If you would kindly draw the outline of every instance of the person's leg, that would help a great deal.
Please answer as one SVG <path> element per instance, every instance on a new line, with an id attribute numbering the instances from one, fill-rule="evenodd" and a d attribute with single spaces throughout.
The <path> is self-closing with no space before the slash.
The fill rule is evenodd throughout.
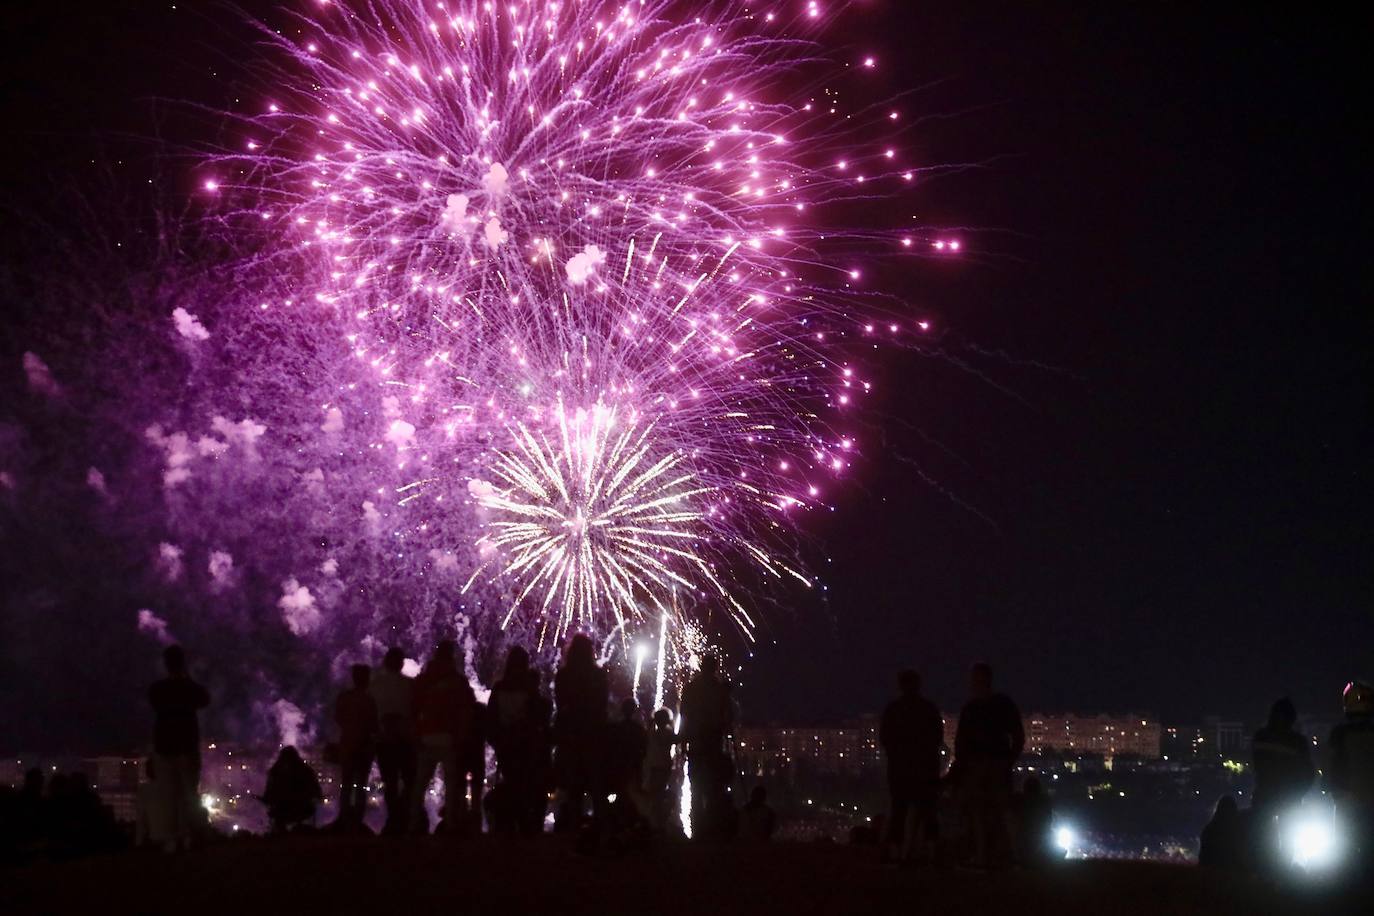
<path id="1" fill-rule="evenodd" d="M 452 746 L 443 748 L 440 757 L 444 790 L 443 819 L 446 831 L 451 835 L 462 834 L 466 813 L 466 792 L 465 777 L 458 749 Z"/>
<path id="2" fill-rule="evenodd" d="M 410 791 L 409 817 L 407 826 L 410 831 L 418 833 L 429 833 L 429 824 L 425 804 L 429 788 L 439 763 L 439 757 L 433 749 L 422 743 L 416 748 L 416 780 Z"/>
<path id="3" fill-rule="evenodd" d="M 352 784 L 354 772 L 353 756 L 352 751 L 342 751 L 339 760 L 339 809 L 335 823 L 340 826 L 347 824 L 351 821 L 353 814 L 354 793 Z"/>
<path id="4" fill-rule="evenodd" d="M 900 856 L 902 851 L 909 805 L 909 791 L 899 773 L 889 769 L 888 782 L 890 805 L 886 834 L 882 839 L 883 857 L 891 855 Z"/>
<path id="5" fill-rule="evenodd" d="M 400 814 L 401 791 L 397 743 L 393 738 L 378 743 L 377 752 L 377 764 L 383 787 L 383 796 L 386 809 L 386 818 L 382 833 L 387 834 L 397 833 L 403 820 Z"/>
<path id="6" fill-rule="evenodd" d="M 479 835 L 482 831 L 483 814 L 484 810 L 483 803 L 485 791 L 485 762 L 484 755 L 479 752 L 468 761 L 467 768 L 471 787 L 470 816 L 469 832 Z"/>
<path id="7" fill-rule="evenodd" d="M 402 816 L 398 830 L 403 833 L 410 827 L 409 818 L 412 810 L 411 799 L 422 791 L 418 778 L 418 746 L 414 739 L 406 738 L 397 743 L 400 790 L 400 796 L 398 802 L 398 810 Z"/>
<path id="8" fill-rule="evenodd" d="M 183 784 L 183 769 L 179 767 L 175 756 L 158 754 L 155 758 L 154 765 L 158 782 L 162 784 L 162 797 L 166 812 L 166 832 L 163 844 L 167 851 L 175 851 L 182 838 L 189 831 L 189 813 L 186 809 L 186 794 Z"/>

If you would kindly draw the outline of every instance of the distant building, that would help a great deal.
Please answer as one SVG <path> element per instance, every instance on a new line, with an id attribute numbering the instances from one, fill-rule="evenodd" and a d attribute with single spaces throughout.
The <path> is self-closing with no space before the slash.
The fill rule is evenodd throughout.
<path id="1" fill-rule="evenodd" d="M 881 768 L 883 759 L 878 739 L 879 717 L 871 716 L 840 726 L 782 727 L 776 726 L 740 728 L 736 735 L 736 759 L 742 770 L 758 778 L 800 768 L 820 774 L 856 776 Z M 1147 714 L 1106 715 L 1050 714 L 1035 712 L 1023 717 L 1027 754 L 1045 753 L 1119 755 L 1155 759 L 1161 757 L 1163 728 Z M 944 745 L 952 753 L 957 727 L 957 716 L 944 713 Z"/>
<path id="2" fill-rule="evenodd" d="M 1191 726 L 1168 726 L 1163 733 L 1163 752 L 1165 757 L 1175 761 L 1231 759 L 1242 760 L 1247 758 L 1250 752 L 1250 738 L 1252 729 L 1239 721 L 1223 719 L 1217 716 L 1205 717 L 1201 725 Z"/>
<path id="3" fill-rule="evenodd" d="M 1115 716 L 1106 714 L 1080 715 L 1071 713 L 1053 714 L 1034 712 L 1022 718 L 1026 736 L 1026 753 L 1037 754 L 1049 751 L 1063 754 L 1086 753 L 1106 756 L 1125 755 L 1156 759 L 1162 756 L 1162 729 L 1159 723 L 1148 716 L 1131 713 Z"/>
<path id="4" fill-rule="evenodd" d="M 857 722 L 841 726 L 785 727 L 750 727 L 736 730 L 736 758 L 740 768 L 754 776 L 762 776 L 799 768 L 809 768 L 818 773 L 857 776 L 878 765 L 881 759 L 877 736 L 877 717 L 868 717 Z"/>
<path id="5" fill-rule="evenodd" d="M 1250 730 L 1241 721 L 1225 720 L 1217 716 L 1208 716 L 1203 719 L 1202 732 L 1216 755 L 1224 757 L 1240 757 L 1248 753 L 1249 749 Z"/>

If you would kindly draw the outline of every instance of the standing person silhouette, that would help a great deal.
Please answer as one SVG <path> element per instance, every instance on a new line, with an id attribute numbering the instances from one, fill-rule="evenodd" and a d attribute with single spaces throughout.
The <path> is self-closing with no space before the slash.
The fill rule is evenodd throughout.
<path id="1" fill-rule="evenodd" d="M 943 736 L 943 718 L 935 705 L 921 695 L 921 677 L 914 670 L 905 670 L 898 675 L 899 697 L 888 704 L 882 716 L 879 732 L 879 741 L 887 761 L 887 774 L 891 805 L 883 855 L 900 860 L 911 859 L 915 849 L 923 856 L 933 854 L 937 836 L 936 803 L 938 796 Z"/>
<path id="2" fill-rule="evenodd" d="M 683 689 L 681 707 L 681 737 L 686 746 L 688 774 L 691 786 L 691 813 L 694 837 L 718 838 L 728 831 L 731 813 L 728 792 L 730 761 L 724 749 L 725 740 L 732 725 L 733 714 L 730 686 L 718 676 L 719 663 L 716 657 L 708 655 L 702 659 L 699 671 Z"/>
<path id="3" fill-rule="evenodd" d="M 370 690 L 377 707 L 380 730 L 377 743 L 377 762 L 382 781 L 387 813 L 383 833 L 389 836 L 406 833 L 411 796 L 414 791 L 417 765 L 413 711 L 413 680 L 403 674 L 405 655 L 401 648 L 393 647 L 386 652 L 381 667 L 372 679 Z"/>
<path id="4" fill-rule="evenodd" d="M 1254 828 L 1258 833 L 1258 845 L 1269 861 L 1265 865 L 1280 869 L 1292 856 L 1285 826 L 1292 821 L 1315 777 L 1310 751 L 1311 741 L 1296 730 L 1297 712 L 1291 700 L 1286 697 L 1275 702 L 1271 708 L 1266 726 L 1254 734 L 1251 744 L 1255 780 L 1251 806 Z"/>
<path id="5" fill-rule="evenodd" d="M 597 831 L 605 821 L 604 760 L 609 698 L 609 684 L 606 672 L 597 665 L 591 639 L 584 634 L 577 634 L 570 640 L 564 664 L 555 677 L 555 706 L 554 731 L 556 780 L 563 797 L 558 814 L 557 829 L 562 830 L 578 829 L 584 822 L 587 795 L 591 794 L 593 812 L 592 829 Z"/>
<path id="6" fill-rule="evenodd" d="M 165 845 L 168 851 L 189 848 L 196 830 L 202 822 L 199 794 L 201 764 L 198 713 L 210 704 L 209 692 L 189 676 L 184 649 L 178 645 L 170 645 L 163 651 L 163 663 L 168 676 L 155 682 L 149 689 L 149 700 L 154 712 L 154 768 L 162 788 L 169 832 Z"/>
<path id="7" fill-rule="evenodd" d="M 1326 775 L 1327 786 L 1335 802 L 1337 814 L 1349 831 L 1350 860 L 1367 875 L 1374 871 L 1374 750 L 1374 686 L 1364 682 L 1352 681 L 1344 688 L 1343 697 L 1344 721 L 1333 728 L 1329 739 L 1330 757 Z"/>
<path id="8" fill-rule="evenodd" d="M 1024 747 L 1025 739 L 1021 715 L 1015 703 L 1004 694 L 993 692 L 992 668 L 986 663 L 980 662 L 972 666 L 970 674 L 970 698 L 961 710 L 956 732 L 954 760 L 948 776 L 958 794 L 973 841 L 971 865 L 981 869 L 1000 868 L 1009 864 L 1011 854 L 1007 823 L 1008 809 L 1011 797 L 1013 768 Z"/>
<path id="9" fill-rule="evenodd" d="M 540 749 L 546 738 L 548 723 L 546 706 L 539 694 L 530 667 L 528 651 L 516 645 L 509 650 L 502 676 L 493 687 L 488 703 L 489 741 L 495 753 L 502 799 L 492 828 L 500 832 L 535 833 L 542 829 L 543 811 L 546 800 L 540 799 L 543 789 L 540 780 Z"/>
<path id="10" fill-rule="evenodd" d="M 369 779 L 376 751 L 376 741 L 379 729 L 377 704 L 370 691 L 371 669 L 366 664 L 355 664 L 351 668 L 352 687 L 342 692 L 337 699 L 335 709 L 335 720 L 340 732 L 340 808 L 336 823 L 339 829 L 346 830 L 361 828 L 364 816 Z"/>
<path id="11" fill-rule="evenodd" d="M 460 758 L 472 728 L 476 704 L 474 692 L 455 662 L 455 643 L 445 640 L 438 644 L 429 662 L 414 682 L 415 721 L 419 739 L 418 748 L 417 782 L 412 797 L 409 829 L 413 832 L 428 833 L 428 822 L 424 804 L 427 791 L 437 769 L 442 769 L 445 790 L 442 823 L 446 831 L 460 832 L 465 821 L 466 801 L 463 793 L 466 769 Z"/>

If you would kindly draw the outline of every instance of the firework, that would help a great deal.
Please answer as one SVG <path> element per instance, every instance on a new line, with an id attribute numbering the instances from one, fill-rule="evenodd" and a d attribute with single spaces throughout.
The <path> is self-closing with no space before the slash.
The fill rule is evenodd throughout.
<path id="1" fill-rule="evenodd" d="M 263 712 L 281 722 L 309 716 L 326 688 L 301 672 L 334 671 L 394 643 L 416 650 L 456 634 L 474 671 L 487 670 L 508 640 L 551 652 L 568 629 L 585 630 L 639 676 L 653 663 L 656 707 L 684 671 L 733 631 L 750 638 L 772 587 L 812 585 L 798 545 L 801 518 L 826 502 L 859 451 L 866 355 L 877 342 L 921 334 L 927 320 L 866 286 L 865 272 L 878 257 L 957 252 L 956 239 L 837 223 L 853 201 L 907 192 L 919 171 L 902 164 L 891 109 L 853 105 L 829 80 L 846 63 L 862 82 L 865 58 L 825 47 L 825 25 L 843 6 L 796 3 L 762 14 L 730 2 L 423 2 L 302 3 L 299 13 L 262 31 L 269 44 L 246 115 L 228 117 L 232 148 L 215 150 L 197 169 L 205 218 L 139 265 L 95 270 L 87 243 L 69 261 L 92 273 L 79 291 L 52 286 L 46 311 L 75 307 L 70 353 L 38 340 L 22 361 L 29 410 L 84 417 L 85 437 L 43 446 L 67 458 L 65 505 L 76 506 L 146 570 L 129 623 L 155 638 L 214 645 L 243 665 Z M 20 434 L 0 426 L 0 493 L 46 506 Z"/>
<path id="2" fill-rule="evenodd" d="M 504 624 L 525 615 L 556 635 L 574 626 L 605 634 L 661 620 L 675 590 L 722 611 L 747 635 L 753 620 L 732 585 L 743 566 L 810 584 L 791 557 L 789 515 L 820 504 L 829 483 L 849 467 L 855 438 L 845 432 L 845 413 L 869 387 L 849 345 L 873 334 L 878 304 L 863 292 L 852 251 L 912 240 L 808 224 L 809 210 L 832 199 L 899 192 L 913 177 L 888 146 L 858 145 L 836 128 L 838 103 L 812 85 L 788 86 L 789 74 L 822 71 L 817 29 L 826 17 L 816 4 L 802 4 L 791 21 L 722 3 L 621 2 L 398 2 L 322 4 L 290 33 L 267 32 L 280 53 L 261 112 L 241 122 L 243 149 L 218 156 L 205 181 L 224 226 L 271 241 L 255 253 L 254 267 L 296 279 L 293 301 L 265 303 L 263 320 L 316 324 L 341 338 L 361 371 L 324 402 L 325 424 L 361 413 L 386 418 L 371 453 L 389 456 L 368 523 L 410 535 L 411 543 L 470 544 L 478 554 L 465 583 L 493 585 Z M 851 244 L 820 249 L 826 234 Z"/>

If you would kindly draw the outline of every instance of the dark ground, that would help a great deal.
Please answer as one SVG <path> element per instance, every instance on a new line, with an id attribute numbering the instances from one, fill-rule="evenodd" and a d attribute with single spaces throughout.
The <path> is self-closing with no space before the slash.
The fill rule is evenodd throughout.
<path id="1" fill-rule="evenodd" d="M 393 914 L 695 914 L 749 913 L 828 914 L 919 912 L 946 914 L 1177 914 L 1374 912 L 1372 899 L 1357 900 L 1322 887 L 1280 888 L 1258 879 L 1232 878 L 1188 867 L 1126 862 L 1070 862 L 1048 873 L 1014 872 L 989 876 L 960 871 L 914 872 L 878 866 L 870 850 L 818 845 L 667 847 L 618 859 L 577 857 L 560 841 L 545 837 L 532 842 L 412 840 L 384 841 L 368 838 L 301 837 L 278 841 L 250 839 L 176 857 L 142 853 L 61 863 L 38 863 L 0 872 L 0 912 L 9 914 L 108 913 L 242 914 L 315 912 Z"/>

